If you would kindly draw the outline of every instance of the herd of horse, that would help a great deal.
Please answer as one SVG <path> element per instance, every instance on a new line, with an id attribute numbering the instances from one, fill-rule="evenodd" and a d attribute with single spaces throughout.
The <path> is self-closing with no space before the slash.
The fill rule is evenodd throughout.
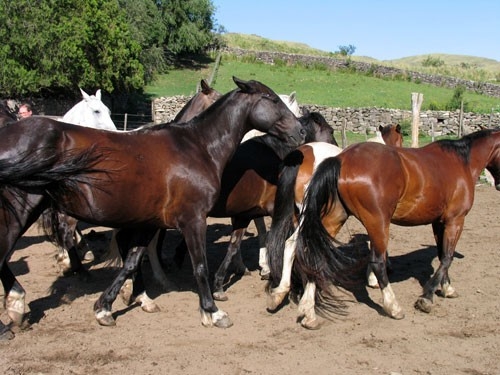
<path id="1" fill-rule="evenodd" d="M 241 255 L 240 245 L 249 224 L 254 219 L 259 233 L 259 261 L 262 279 L 268 279 L 268 310 L 276 311 L 291 290 L 299 292 L 298 313 L 302 326 L 313 329 L 318 327 L 316 312 L 333 307 L 336 287 L 349 288 L 358 282 L 360 267 L 367 268 L 369 286 L 381 288 L 384 312 L 393 319 L 405 317 L 389 282 L 387 249 L 390 223 L 408 226 L 432 224 L 440 264 L 414 306 L 425 312 L 431 311 L 434 293 L 439 289 L 443 297 L 456 297 L 448 272 L 466 216 L 473 204 L 475 183 L 485 168 L 492 174 L 496 188 L 500 191 L 500 129 L 480 130 L 456 140 L 440 140 L 421 148 L 403 148 L 400 125 L 380 126 L 377 139 L 352 145 L 343 150 L 336 144 L 332 128 L 319 113 L 293 110 L 296 103 L 294 92 L 287 100 L 259 81 L 246 81 L 233 77 L 236 88 L 225 94 L 219 93 L 202 80 L 201 89 L 171 122 L 124 132 L 95 125 L 93 117 L 73 116 L 79 111 L 72 109 L 62 121 L 36 116 L 18 121 L 13 117 L 0 124 L 0 278 L 4 287 L 4 305 L 10 322 L 0 322 L 0 338 L 12 338 L 11 325 L 21 325 L 25 312 L 25 291 L 9 267 L 8 262 L 18 239 L 42 216 L 50 239 L 59 246 L 67 265 L 72 272 L 87 273 L 78 253 L 77 221 L 114 228 L 113 242 L 123 263 L 112 282 L 94 304 L 94 315 L 100 325 L 115 325 L 111 306 L 119 294 L 129 303 L 139 303 L 146 312 L 158 312 L 158 307 L 148 295 L 140 264 L 147 251 L 156 277 L 165 282 L 160 253 L 166 230 L 176 228 L 182 235 L 184 244 L 176 249 L 175 259 L 180 265 L 188 252 L 198 290 L 201 325 L 227 328 L 233 324 L 228 314 L 214 303 L 229 299 L 223 286 L 231 265 L 241 274 L 248 272 Z M 206 249 L 207 217 L 231 217 L 232 232 L 225 258 L 210 283 Z M 355 216 L 365 226 L 370 242 L 369 260 L 341 251 L 335 237 L 349 216 Z M 109 109 L 101 107 L 100 92 L 91 97 L 82 90 L 83 102 L 94 102 L 93 116 L 109 116 Z M 271 216 L 271 226 L 268 234 L 264 219 Z M 242 142 L 247 133 L 254 130 L 266 133 L 262 135 L 251 134 Z"/>

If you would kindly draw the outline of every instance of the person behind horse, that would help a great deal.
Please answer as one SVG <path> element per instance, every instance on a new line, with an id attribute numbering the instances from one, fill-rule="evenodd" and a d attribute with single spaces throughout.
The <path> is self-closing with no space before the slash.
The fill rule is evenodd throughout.
<path id="1" fill-rule="evenodd" d="M 21 119 L 26 118 L 32 116 L 32 108 L 30 104 L 26 103 L 22 103 L 19 107 L 18 112 L 18 118 Z"/>

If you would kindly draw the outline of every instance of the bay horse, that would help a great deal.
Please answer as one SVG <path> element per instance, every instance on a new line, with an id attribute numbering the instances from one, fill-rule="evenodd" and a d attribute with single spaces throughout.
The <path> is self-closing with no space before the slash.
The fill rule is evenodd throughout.
<path id="1" fill-rule="evenodd" d="M 226 255 L 214 276 L 213 296 L 215 300 L 224 301 L 228 298 L 223 286 L 229 267 L 233 262 L 236 274 L 245 274 L 249 272 L 243 262 L 240 247 L 247 228 L 251 221 L 255 219 L 259 237 L 259 263 L 262 268 L 267 269 L 267 262 L 262 262 L 267 258 L 265 244 L 267 231 L 263 218 L 267 216 L 273 216 L 276 187 L 282 162 L 286 155 L 296 148 L 284 144 L 271 135 L 265 135 L 252 138 L 242 143 L 237 149 L 233 157 L 223 171 L 220 196 L 209 213 L 210 217 L 224 218 L 231 217 L 232 230 Z M 336 141 L 333 135 L 333 128 L 329 125 L 321 114 L 317 112 L 308 112 L 299 119 L 306 133 L 305 142 L 317 141 L 337 145 Z M 185 247 L 182 243 L 176 250 L 175 259 L 178 265 L 182 264 L 185 252 Z M 262 225 L 258 225 L 256 219 L 262 219 Z"/>
<path id="2" fill-rule="evenodd" d="M 449 272 L 456 245 L 461 235 L 465 219 L 474 202 L 475 185 L 482 170 L 486 168 L 494 177 L 496 189 L 500 191 L 500 129 L 487 129 L 474 132 L 457 140 L 439 140 L 420 148 L 405 148 L 385 147 L 375 143 L 362 143 L 351 146 L 335 157 L 326 158 L 317 168 L 306 191 L 297 240 L 296 253 L 296 268 L 302 279 L 307 281 L 305 294 L 309 294 L 309 303 L 302 305 L 304 309 L 315 309 L 314 296 L 319 297 L 319 289 L 328 295 L 332 284 L 341 284 L 350 273 L 350 265 L 342 260 L 343 256 L 331 239 L 351 214 L 365 226 L 370 240 L 369 266 L 376 276 L 383 297 L 382 308 L 393 319 L 404 319 L 404 312 L 397 300 L 388 279 L 386 265 L 390 223 L 405 226 L 432 225 L 440 264 L 436 271 L 423 288 L 423 292 L 414 305 L 417 309 L 427 313 L 432 310 L 434 293 L 440 288 L 441 296 L 451 299 L 458 296 L 450 281 Z M 318 307 L 322 306 L 322 299 L 317 299 Z M 313 312 L 304 312 L 306 316 Z"/>
<path id="3" fill-rule="evenodd" d="M 5 291 L 5 308 L 11 320 L 19 325 L 23 318 L 25 292 L 6 264 L 18 239 L 48 206 L 81 220 L 96 225 L 118 228 L 117 240 L 121 249 L 129 249 L 125 264 L 112 283 L 101 295 L 94 305 L 95 319 L 103 326 L 116 324 L 111 312 L 111 307 L 124 281 L 136 271 L 149 242 L 158 228 L 174 228 L 180 230 L 186 240 L 198 289 L 202 325 L 206 326 L 229 327 L 232 323 L 227 313 L 217 308 L 210 291 L 206 255 L 206 219 L 219 194 L 223 170 L 247 131 L 254 128 L 273 134 L 294 147 L 303 142 L 305 134 L 300 122 L 272 90 L 258 81 L 244 81 L 233 76 L 237 88 L 223 96 L 199 116 L 183 124 L 168 124 L 133 132 L 114 132 L 77 126 L 45 118 L 27 118 L 16 123 L 16 127 L 0 128 L 0 275 Z M 144 290 L 142 300 L 151 301 Z"/>
<path id="4" fill-rule="evenodd" d="M 268 309 L 272 311 L 276 310 L 290 292 L 292 267 L 295 256 L 295 245 L 298 232 L 299 213 L 303 210 L 303 201 L 306 189 L 316 169 L 326 158 L 338 155 L 343 150 L 339 147 L 321 142 L 314 142 L 300 146 L 293 152 L 289 154 L 285 160 L 278 184 L 275 201 L 275 210 L 270 230 L 267 237 L 268 261 L 270 269 L 270 280 L 268 284 Z M 372 138 L 371 142 L 381 143 L 395 147 L 403 147 L 403 138 L 400 124 L 391 124 L 379 127 L 380 137 Z M 305 310 L 309 312 L 308 316 L 302 316 L 301 323 L 304 327 L 314 329 L 317 325 L 317 320 L 313 310 L 301 308 L 308 301 L 305 297 L 299 304 L 299 311 Z M 374 280 L 370 272 L 369 281 Z M 341 227 L 339 226 L 337 232 L 332 234 L 333 238 Z M 306 298 L 310 295 L 304 294 Z"/>

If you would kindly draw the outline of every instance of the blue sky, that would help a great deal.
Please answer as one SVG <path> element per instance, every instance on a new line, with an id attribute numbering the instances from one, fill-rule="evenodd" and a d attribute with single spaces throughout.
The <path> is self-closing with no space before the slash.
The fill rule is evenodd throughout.
<path id="1" fill-rule="evenodd" d="M 215 17 L 218 24 L 224 26 L 227 32 L 253 34 L 270 39 L 305 43 L 309 46 L 330 52 L 338 51 L 340 46 L 352 45 L 356 47 L 355 55 L 372 57 L 382 61 L 411 56 L 438 53 L 483 57 L 500 61 L 500 0 L 488 0 L 461 1 L 453 0 L 422 0 L 418 1 L 400 0 L 352 0 L 348 1 L 324 0 L 244 0 L 212 0 L 216 8 Z"/>

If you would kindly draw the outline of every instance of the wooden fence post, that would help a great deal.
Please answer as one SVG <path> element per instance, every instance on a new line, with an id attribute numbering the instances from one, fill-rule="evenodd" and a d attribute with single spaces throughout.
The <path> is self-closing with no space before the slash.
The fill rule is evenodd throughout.
<path id="1" fill-rule="evenodd" d="M 418 140 L 420 120 L 420 111 L 423 100 L 423 94 L 419 93 L 412 93 L 412 138 L 411 147 L 418 147 Z"/>

